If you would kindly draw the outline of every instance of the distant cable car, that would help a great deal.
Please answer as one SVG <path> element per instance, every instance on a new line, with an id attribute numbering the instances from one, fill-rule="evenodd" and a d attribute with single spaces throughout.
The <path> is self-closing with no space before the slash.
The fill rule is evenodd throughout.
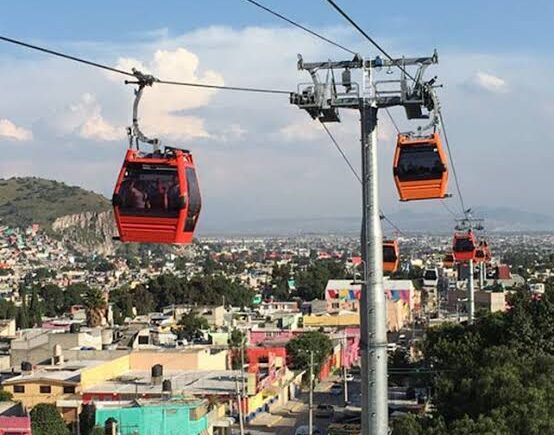
<path id="1" fill-rule="evenodd" d="M 491 263 L 490 262 L 492 258 L 492 254 L 490 250 L 490 248 L 487 241 L 483 240 L 479 243 L 479 247 L 483 249 L 485 255 L 485 259 L 483 260 L 487 263 Z"/>
<path id="2" fill-rule="evenodd" d="M 383 271 L 391 273 L 395 272 L 399 266 L 399 248 L 397 240 L 383 240 Z"/>
<path id="3" fill-rule="evenodd" d="M 133 108 L 133 127 L 129 130 L 130 144 L 114 190 L 112 202 L 120 240 L 124 242 L 165 243 L 186 244 L 191 243 L 201 208 L 201 197 L 193 158 L 189 151 L 165 146 L 161 151 L 158 139 L 148 139 L 140 130 L 138 124 L 138 105 L 144 87 L 152 84 L 155 78 L 134 71 L 139 86 Z M 139 151 L 139 142 L 144 142 L 153 146 L 153 152 Z M 132 149 L 134 143 L 137 149 Z"/>
<path id="4" fill-rule="evenodd" d="M 486 257 L 485 250 L 480 246 L 478 247 L 477 247 L 475 251 L 475 255 L 474 260 L 479 263 L 482 263 L 486 261 Z"/>
<path id="5" fill-rule="evenodd" d="M 470 229 L 469 231 L 456 233 L 454 234 L 453 245 L 453 254 L 455 262 L 463 262 L 475 259 L 476 245 L 477 245 L 475 237 L 472 231 Z"/>
<path id="6" fill-rule="evenodd" d="M 446 254 L 443 259 L 443 267 L 446 268 L 452 268 L 454 265 L 454 256 L 451 254 Z"/>
<path id="7" fill-rule="evenodd" d="M 436 132 L 429 136 L 421 137 L 415 137 L 408 134 L 399 134 L 394 159 L 393 171 L 395 182 L 401 201 L 445 198 L 447 194 L 448 179 L 447 158 L 442 146 L 439 134 Z"/>
<path id="8" fill-rule="evenodd" d="M 426 268 L 423 274 L 423 285 L 426 287 L 436 287 L 438 283 L 438 272 L 437 268 Z"/>

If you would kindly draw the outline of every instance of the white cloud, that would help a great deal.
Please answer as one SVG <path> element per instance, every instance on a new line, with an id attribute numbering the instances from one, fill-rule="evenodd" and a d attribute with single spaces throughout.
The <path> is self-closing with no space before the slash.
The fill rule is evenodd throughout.
<path id="1" fill-rule="evenodd" d="M 473 76 L 471 80 L 471 84 L 480 89 L 485 90 L 492 93 L 505 93 L 509 91 L 508 83 L 503 79 L 497 76 L 479 71 Z"/>
<path id="2" fill-rule="evenodd" d="M 204 120 L 197 116 L 183 115 L 184 111 L 198 108 L 208 105 L 217 91 L 213 89 L 206 89 L 200 90 L 196 88 L 171 86 L 160 84 L 156 84 L 145 89 L 139 109 L 140 124 L 144 126 L 145 134 L 155 137 L 161 136 L 174 140 L 197 138 L 205 138 L 210 136 L 205 127 Z M 173 50 L 156 50 L 152 60 L 145 62 L 131 58 L 119 58 L 116 68 L 130 71 L 133 67 L 144 73 L 149 73 L 162 80 L 220 85 L 224 84 L 223 77 L 217 72 L 210 70 L 199 73 L 199 66 L 200 62 L 198 56 L 185 48 L 180 47 Z"/>
<path id="3" fill-rule="evenodd" d="M 11 139 L 17 141 L 27 141 L 32 140 L 33 136 L 32 131 L 26 129 L 22 127 L 17 126 L 12 122 L 7 119 L 0 119 L 0 137 Z"/>
<path id="4" fill-rule="evenodd" d="M 102 114 L 102 109 L 95 96 L 90 93 L 83 93 L 77 102 L 69 105 L 62 110 L 54 114 L 51 119 L 45 119 L 59 136 L 74 134 L 85 139 L 103 141 L 113 141 L 122 139 L 125 134 L 125 127 L 114 126 L 105 119 Z"/>

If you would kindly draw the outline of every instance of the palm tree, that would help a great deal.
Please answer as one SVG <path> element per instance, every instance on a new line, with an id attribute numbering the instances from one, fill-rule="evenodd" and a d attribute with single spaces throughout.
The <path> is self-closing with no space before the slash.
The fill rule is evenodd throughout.
<path id="1" fill-rule="evenodd" d="M 84 296 L 84 304 L 86 308 L 87 320 L 87 325 L 90 327 L 96 327 L 102 325 L 103 322 L 106 316 L 107 301 L 102 292 L 98 289 L 88 289 Z"/>

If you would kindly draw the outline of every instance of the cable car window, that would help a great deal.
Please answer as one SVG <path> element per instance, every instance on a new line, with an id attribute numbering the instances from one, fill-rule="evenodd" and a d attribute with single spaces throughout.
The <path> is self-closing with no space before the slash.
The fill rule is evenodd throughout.
<path id="1" fill-rule="evenodd" d="M 165 166 L 161 165 L 139 164 L 128 165 L 125 174 L 119 194 L 121 200 L 120 213 L 124 215 L 148 216 L 161 217 L 178 217 L 180 192 L 178 173 L 176 167 Z"/>
<path id="2" fill-rule="evenodd" d="M 194 231 L 201 207 L 201 199 L 199 186 L 195 171 L 195 169 L 191 167 L 187 167 L 185 173 L 187 181 L 188 208 L 184 231 L 186 232 L 190 232 Z"/>
<path id="3" fill-rule="evenodd" d="M 400 181 L 412 181 L 441 178 L 443 173 L 446 169 L 440 158 L 436 146 L 430 144 L 428 145 L 421 145 L 409 147 L 403 147 L 400 152 L 398 163 L 395 172 Z"/>
<path id="4" fill-rule="evenodd" d="M 457 252 L 470 252 L 474 250 L 475 248 L 474 244 L 471 239 L 463 238 L 458 238 L 455 243 L 454 250 Z"/>
<path id="5" fill-rule="evenodd" d="M 397 262 L 397 256 L 394 247 L 390 246 L 383 246 L 383 261 L 387 263 Z"/>
<path id="6" fill-rule="evenodd" d="M 437 280 L 437 275 L 436 271 L 432 270 L 427 270 L 429 271 L 426 271 L 423 277 L 424 280 Z"/>

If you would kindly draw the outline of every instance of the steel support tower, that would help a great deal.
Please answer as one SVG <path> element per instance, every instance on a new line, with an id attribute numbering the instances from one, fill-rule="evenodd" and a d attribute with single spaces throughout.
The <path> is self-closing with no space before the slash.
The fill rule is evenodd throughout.
<path id="1" fill-rule="evenodd" d="M 360 304 L 360 341 L 362 356 L 362 435 L 385 435 L 389 434 L 388 419 L 387 345 L 386 303 L 383 285 L 382 235 L 378 188 L 377 140 L 378 109 L 398 106 L 404 107 L 408 119 L 429 119 L 429 113 L 435 109 L 435 99 L 433 93 L 434 78 L 426 82 L 422 81 L 426 67 L 439 62 L 436 52 L 430 57 L 393 59 L 389 60 L 379 58 L 365 59 L 357 55 L 351 60 L 334 62 L 330 61 L 305 63 L 299 54 L 298 69 L 308 71 L 313 81 L 299 84 L 297 92 L 291 93 L 290 102 L 307 112 L 314 119 L 323 123 L 340 121 L 339 109 L 354 109 L 360 112 L 361 135 L 362 223 L 361 250 L 364 268 Z M 374 76 L 381 71 L 392 73 L 397 66 L 402 71 L 399 78 L 378 80 Z M 361 70 L 361 83 L 352 80 L 352 70 Z M 416 67 L 415 75 L 408 78 L 406 72 L 408 67 Z M 342 70 L 340 81 L 335 80 L 335 70 Z M 326 73 L 324 78 L 320 77 L 322 71 Z"/>

